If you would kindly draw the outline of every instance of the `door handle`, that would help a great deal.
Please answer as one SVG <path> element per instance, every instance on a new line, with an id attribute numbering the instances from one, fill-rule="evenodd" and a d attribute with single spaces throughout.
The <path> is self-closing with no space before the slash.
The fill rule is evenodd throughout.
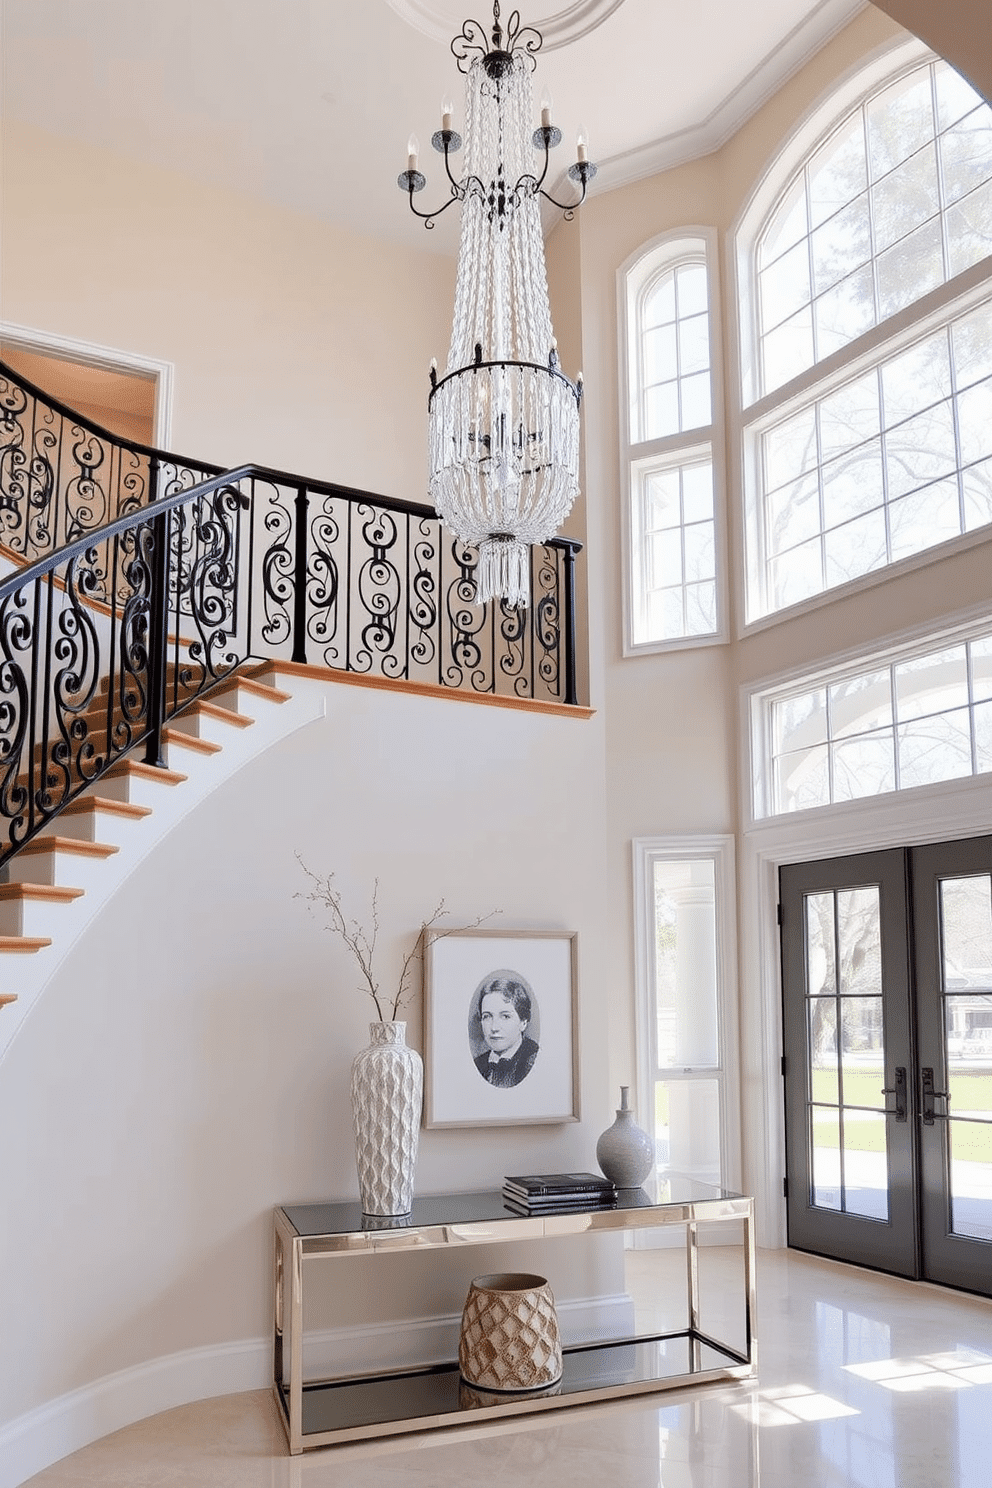
<path id="1" fill-rule="evenodd" d="M 908 1106 L 907 1093 L 907 1068 L 900 1066 L 895 1069 L 894 1076 L 894 1087 L 882 1087 L 883 1095 L 894 1094 L 896 1099 L 894 1113 L 887 1110 L 887 1114 L 894 1114 L 896 1122 L 906 1122 Z"/>
<path id="2" fill-rule="evenodd" d="M 949 1120 L 949 1113 L 937 1113 L 934 1109 L 934 1099 L 941 1099 L 949 1104 L 951 1097 L 950 1092 L 939 1091 L 934 1088 L 934 1075 L 932 1067 L 923 1067 L 921 1071 L 922 1099 L 922 1122 L 927 1125 L 933 1125 L 935 1119 Z"/>

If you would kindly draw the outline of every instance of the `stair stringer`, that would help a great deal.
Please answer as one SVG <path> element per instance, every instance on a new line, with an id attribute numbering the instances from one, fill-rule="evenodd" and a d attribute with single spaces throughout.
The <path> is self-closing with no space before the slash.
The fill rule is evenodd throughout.
<path id="1" fill-rule="evenodd" d="M 18 1032 L 80 937 L 106 908 L 133 871 L 179 823 L 244 766 L 292 734 L 326 715 L 326 683 L 315 677 L 279 677 L 280 684 L 288 680 L 289 700 L 271 702 L 255 695 L 251 699 L 252 725 L 245 728 L 213 718 L 199 730 L 200 736 L 224 741 L 217 751 L 209 754 L 186 748 L 175 738 L 167 744 L 167 764 L 185 777 L 179 784 L 156 780 L 150 771 L 131 780 L 124 798 L 152 809 L 139 820 L 121 821 L 113 856 L 74 868 L 73 875 L 85 892 L 70 902 L 45 905 L 30 932 L 51 938 L 51 944 L 33 954 L 0 953 L 0 991 L 15 998 L 0 1009 L 0 1065 Z M 99 797 L 107 794 L 106 776 L 87 793 Z"/>

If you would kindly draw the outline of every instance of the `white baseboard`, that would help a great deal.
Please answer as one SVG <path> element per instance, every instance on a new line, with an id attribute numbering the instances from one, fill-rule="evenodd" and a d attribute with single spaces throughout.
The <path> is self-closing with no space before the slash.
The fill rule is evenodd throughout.
<path id="1" fill-rule="evenodd" d="M 175 1407 L 219 1395 L 267 1388 L 272 1380 L 272 1344 L 265 1337 L 195 1349 L 159 1358 L 106 1376 L 32 1410 L 0 1428 L 0 1488 L 14 1488 L 71 1453 L 127 1425 Z M 354 1328 L 314 1331 L 305 1337 L 305 1372 L 310 1378 L 430 1363 L 456 1357 L 460 1315 L 447 1315 Z M 591 1340 L 633 1332 L 633 1301 L 627 1294 L 559 1301 L 557 1308 L 564 1341 Z"/>
<path id="2" fill-rule="evenodd" d="M 168 1355 L 104 1377 L 49 1402 L 0 1427 L 0 1488 L 13 1488 L 77 1449 L 150 1415 L 211 1396 L 264 1388 L 271 1382 L 271 1342 L 266 1339 L 251 1339 Z"/>

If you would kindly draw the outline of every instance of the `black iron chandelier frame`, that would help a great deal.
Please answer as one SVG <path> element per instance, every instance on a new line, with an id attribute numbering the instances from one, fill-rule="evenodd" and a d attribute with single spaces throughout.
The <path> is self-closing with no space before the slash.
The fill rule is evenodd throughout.
<path id="1" fill-rule="evenodd" d="M 562 202 L 543 187 L 550 167 L 550 152 L 562 142 L 561 130 L 552 124 L 542 124 L 535 129 L 531 139 L 535 149 L 545 151 L 541 174 L 524 173 L 511 188 L 500 178 L 488 185 L 474 174 L 459 179 L 453 174 L 450 161 L 462 146 L 462 136 L 452 129 L 443 128 L 432 134 L 431 145 L 443 158 L 451 195 L 440 207 L 425 213 L 414 204 L 414 196 L 427 186 L 426 176 L 414 167 L 399 173 L 397 185 L 408 193 L 410 210 L 432 230 L 437 219 L 453 205 L 474 198 L 488 205 L 491 216 L 505 219 L 528 198 L 539 195 L 563 213 L 565 221 L 571 221 L 586 197 L 588 184 L 597 173 L 596 164 L 580 158 L 567 171 L 568 178 L 581 188 L 576 201 Z M 536 55 L 543 45 L 543 37 L 535 27 L 521 27 L 519 11 L 512 12 L 504 34 L 500 21 L 500 4 L 494 0 L 494 21 L 489 45 L 484 25 L 474 20 L 466 20 L 460 33 L 452 40 L 451 49 L 461 73 L 466 74 L 478 58 L 497 90 L 514 65 L 514 53 L 524 54 L 532 70 L 536 67 Z"/>

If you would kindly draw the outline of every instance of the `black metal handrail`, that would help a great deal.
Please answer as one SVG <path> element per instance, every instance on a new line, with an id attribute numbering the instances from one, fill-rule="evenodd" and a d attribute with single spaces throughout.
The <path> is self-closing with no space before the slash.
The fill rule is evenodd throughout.
<path id="1" fill-rule="evenodd" d="M 195 467 L 163 452 L 144 451 L 148 461 L 144 500 L 0 579 L 0 863 L 131 751 L 143 746 L 147 762 L 163 763 L 163 732 L 169 721 L 249 661 L 284 660 L 449 690 L 575 704 L 574 563 L 580 543 L 556 538 L 532 550 L 533 605 L 527 611 L 474 603 L 477 553 L 446 534 L 431 507 L 250 464 L 218 472 L 187 486 Z"/>

